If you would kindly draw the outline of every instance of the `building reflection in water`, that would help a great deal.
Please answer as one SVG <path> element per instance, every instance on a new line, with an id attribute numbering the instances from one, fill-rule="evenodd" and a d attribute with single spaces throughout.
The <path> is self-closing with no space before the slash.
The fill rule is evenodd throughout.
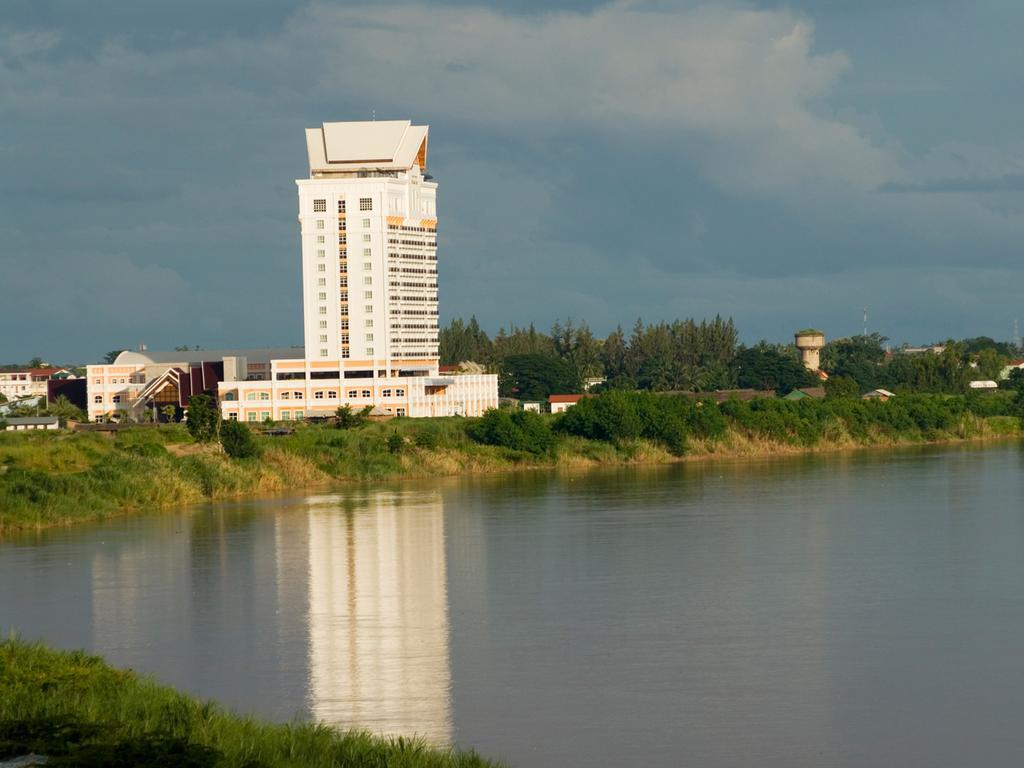
<path id="1" fill-rule="evenodd" d="M 308 500 L 310 688 L 310 706 L 313 718 L 344 727 L 365 728 L 377 733 L 420 735 L 437 744 L 451 741 L 451 722 L 448 606 L 442 498 L 440 492 L 421 490 L 413 493 L 375 492 L 364 497 L 320 496 Z"/>

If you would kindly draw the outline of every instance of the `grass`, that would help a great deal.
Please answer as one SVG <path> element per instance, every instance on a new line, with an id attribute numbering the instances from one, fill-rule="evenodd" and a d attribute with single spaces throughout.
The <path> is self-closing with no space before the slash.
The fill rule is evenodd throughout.
<path id="1" fill-rule="evenodd" d="M 474 442 L 467 434 L 468 418 L 401 419 L 345 430 L 319 425 L 298 425 L 289 436 L 257 436 L 262 455 L 252 459 L 230 459 L 215 445 L 196 445 L 181 426 L 124 430 L 114 433 L 70 432 L 0 432 L 0 533 L 58 525 L 237 496 L 269 494 L 336 481 L 416 478 L 544 467 L 570 468 L 679 460 L 661 444 L 643 439 L 606 441 L 561 434 L 551 454 L 540 455 Z M 780 430 L 734 417 L 723 435 L 710 439 L 691 436 L 686 443 L 686 457 L 771 455 L 875 445 L 889 446 L 937 441 L 1020 435 L 1020 418 L 1004 416 L 982 417 L 966 412 L 957 418 L 954 426 L 944 430 L 884 430 L 862 426 L 855 430 L 842 419 L 831 419 L 808 439 L 785 427 Z M 398 433 L 402 450 L 389 451 L 388 438 Z M 799 406 L 786 407 L 796 415 L 803 412 Z"/>
<path id="2" fill-rule="evenodd" d="M 381 768 L 481 768 L 498 765 L 473 753 L 434 748 L 417 739 L 377 737 L 360 731 L 342 732 L 318 723 L 271 724 L 233 714 L 212 703 L 197 700 L 132 672 L 110 668 L 101 658 L 81 652 L 62 652 L 12 637 L 0 642 L 0 760 L 32 752 L 52 756 L 48 766 L 62 768 L 175 766 L 183 768 L 366 767 Z"/>

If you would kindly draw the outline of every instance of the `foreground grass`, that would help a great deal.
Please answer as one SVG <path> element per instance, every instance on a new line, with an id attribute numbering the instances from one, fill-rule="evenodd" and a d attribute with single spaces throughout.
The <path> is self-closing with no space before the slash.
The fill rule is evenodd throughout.
<path id="1" fill-rule="evenodd" d="M 181 426 L 126 430 L 115 433 L 45 432 L 0 433 L 0 532 L 44 527 L 236 496 L 268 494 L 334 481 L 436 476 L 506 471 L 519 468 L 592 466 L 676 461 L 685 458 L 769 455 L 870 446 L 887 446 L 1019 435 L 1020 418 L 959 413 L 944 429 L 910 427 L 898 429 L 834 418 L 821 422 L 813 433 L 800 432 L 807 421 L 799 416 L 817 405 L 786 406 L 790 422 L 763 418 L 766 414 L 748 413 L 744 418 L 732 417 L 723 433 L 701 438 L 696 432 L 687 439 L 684 456 L 675 455 L 657 441 L 639 438 L 609 441 L 559 434 L 553 450 L 543 456 L 475 442 L 467 434 L 467 419 L 400 419 L 349 430 L 313 425 L 298 425 L 291 434 L 277 437 L 257 436 L 261 457 L 233 461 L 215 445 L 196 445 Z M 401 439 L 400 451 L 389 450 L 388 441 L 396 432 Z"/>
<path id="2" fill-rule="evenodd" d="M 476 768 L 498 765 L 470 753 L 433 748 L 416 739 L 375 737 L 364 732 L 341 732 L 319 724 L 272 725 L 250 718 L 240 718 L 209 702 L 198 701 L 131 672 L 111 668 L 99 658 L 80 652 L 60 652 L 13 638 L 0 643 L 0 760 L 31 752 L 52 756 L 48 766 L 87 768 L 91 766 L 167 766 L 263 768 L 283 767 Z"/>

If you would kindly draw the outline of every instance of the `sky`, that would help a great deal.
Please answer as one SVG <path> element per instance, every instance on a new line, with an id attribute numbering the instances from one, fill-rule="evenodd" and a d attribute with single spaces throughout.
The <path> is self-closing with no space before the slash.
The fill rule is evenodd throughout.
<path id="1" fill-rule="evenodd" d="M 183 344 L 214 348 L 302 344 L 296 179 L 308 175 L 303 130 L 328 120 L 407 119 L 431 125 L 429 170 L 438 182 L 440 320 L 474 315 L 490 333 L 511 323 L 547 328 L 557 319 L 585 320 L 598 335 L 644 320 L 732 316 L 745 342 L 791 340 L 793 330 L 814 325 L 833 337 L 860 333 L 866 306 L 869 327 L 899 345 L 982 335 L 1008 340 L 1022 311 L 1024 224 L 1024 50 L 1019 37 L 1024 7 L 1018 0 L 722 0 L 711 4 L 684 0 L 330 3 L 269 0 L 133 0 L 4 0 L 0 29 L 0 361 L 94 362 L 109 350 L 146 344 L 155 351 Z"/>

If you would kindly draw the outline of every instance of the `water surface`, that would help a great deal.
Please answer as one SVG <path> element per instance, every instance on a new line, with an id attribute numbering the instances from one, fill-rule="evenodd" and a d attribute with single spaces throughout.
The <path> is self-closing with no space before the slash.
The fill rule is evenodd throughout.
<path id="1" fill-rule="evenodd" d="M 454 742 L 519 766 L 695 765 L 708 766 L 1019 765 L 1024 744 L 1024 449 L 1008 444 L 707 463 L 572 474 L 538 473 L 352 488 L 310 496 L 214 505 L 10 538 L 0 544 L 0 626 L 65 647 L 85 647 L 189 691 L 270 718 L 310 717 L 387 733 L 421 733 L 438 742 Z"/>

